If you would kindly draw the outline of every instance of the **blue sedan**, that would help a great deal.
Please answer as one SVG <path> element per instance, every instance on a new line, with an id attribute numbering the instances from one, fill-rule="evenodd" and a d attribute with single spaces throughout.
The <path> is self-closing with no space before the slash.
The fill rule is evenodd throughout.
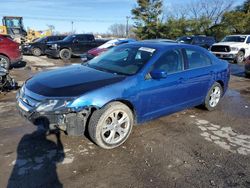
<path id="1" fill-rule="evenodd" d="M 191 107 L 203 104 L 210 111 L 216 108 L 221 98 L 227 90 L 230 74 L 228 63 L 217 58 L 206 50 L 200 47 L 182 44 L 154 42 L 134 42 L 136 43 L 125 44 L 114 48 L 87 63 L 80 65 L 74 65 L 38 74 L 25 82 L 17 95 L 17 105 L 21 115 L 36 124 L 41 122 L 50 129 L 60 129 L 65 131 L 70 135 L 83 135 L 86 129 L 92 140 L 102 148 L 109 149 L 119 146 L 129 137 L 134 124 L 138 124 Z"/>

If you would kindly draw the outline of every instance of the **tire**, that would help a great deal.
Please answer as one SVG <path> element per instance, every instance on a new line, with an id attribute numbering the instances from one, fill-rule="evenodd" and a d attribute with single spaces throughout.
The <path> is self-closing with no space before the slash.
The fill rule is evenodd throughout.
<path id="1" fill-rule="evenodd" d="M 7 70 L 11 69 L 10 68 L 10 62 L 9 58 L 3 55 L 0 55 L 0 66 L 6 69 Z"/>
<path id="2" fill-rule="evenodd" d="M 112 149 L 119 146 L 125 142 L 131 133 L 134 121 L 134 117 L 132 112 L 131 111 L 127 106 L 120 102 L 112 102 L 107 105 L 103 108 L 99 110 L 94 111 L 91 117 L 89 122 L 88 129 L 89 135 L 93 142 L 94 142 L 99 146 L 104 149 Z M 119 123 L 119 120 L 123 122 Z"/>
<path id="3" fill-rule="evenodd" d="M 205 105 L 204 103 L 205 108 L 209 111 L 211 111 L 215 110 L 220 101 L 223 91 L 222 87 L 221 86 L 218 82 L 215 82 L 211 88 L 208 92 L 206 97 L 205 100 Z"/>
<path id="4" fill-rule="evenodd" d="M 40 48 L 33 48 L 32 50 L 32 54 L 35 56 L 41 56 L 42 54 L 42 52 Z"/>
<path id="5" fill-rule="evenodd" d="M 60 58 L 64 60 L 69 60 L 71 57 L 71 51 L 68 49 L 62 49 L 59 54 Z"/>
<path id="6" fill-rule="evenodd" d="M 244 62 L 244 58 L 245 54 L 243 51 L 239 51 L 237 55 L 235 60 L 237 64 L 242 64 Z"/>
<path id="7" fill-rule="evenodd" d="M 250 74 L 245 72 L 245 74 L 246 78 L 250 78 Z"/>

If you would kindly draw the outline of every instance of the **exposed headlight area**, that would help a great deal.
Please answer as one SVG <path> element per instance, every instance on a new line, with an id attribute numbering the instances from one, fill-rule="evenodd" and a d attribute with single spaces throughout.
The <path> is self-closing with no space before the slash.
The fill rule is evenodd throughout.
<path id="1" fill-rule="evenodd" d="M 58 128 L 65 131 L 70 135 L 83 135 L 85 130 L 85 126 L 89 115 L 91 111 L 89 107 L 81 108 L 77 104 L 73 102 L 77 100 L 73 98 L 61 98 L 53 99 L 39 98 L 38 95 L 29 91 L 24 84 L 19 91 L 16 97 L 17 101 L 17 108 L 20 114 L 32 122 L 36 125 L 41 125 L 52 130 Z M 80 128 L 79 130 L 74 127 Z"/>
<path id="2" fill-rule="evenodd" d="M 37 112 L 42 113 L 52 112 L 57 114 L 60 113 L 64 113 L 72 111 L 70 110 L 72 109 L 66 107 L 72 102 L 69 100 L 60 99 L 58 100 L 46 100 L 39 105 L 38 106 L 36 109 Z"/>
<path id="3" fill-rule="evenodd" d="M 56 44 L 52 44 L 51 48 L 53 49 L 57 49 L 58 47 L 58 45 Z"/>

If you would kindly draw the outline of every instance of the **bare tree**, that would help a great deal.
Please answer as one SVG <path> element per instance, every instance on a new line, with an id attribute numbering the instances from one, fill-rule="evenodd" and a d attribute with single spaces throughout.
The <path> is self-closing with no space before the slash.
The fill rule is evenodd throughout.
<path id="1" fill-rule="evenodd" d="M 114 24 L 110 26 L 109 29 L 109 30 L 113 36 L 120 37 L 125 37 L 126 35 L 126 25 L 124 24 Z"/>
<path id="2" fill-rule="evenodd" d="M 228 1 L 222 0 L 193 0 L 187 7 L 187 9 L 186 9 L 188 13 L 191 18 L 198 19 L 202 17 L 209 19 L 212 23 L 214 25 L 218 24 L 221 20 L 222 17 L 225 12 L 230 11 L 234 4 L 234 1 L 232 0 L 226 0 Z"/>
<path id="3" fill-rule="evenodd" d="M 110 34 L 115 37 L 126 37 L 126 25 L 124 24 L 114 24 L 110 26 L 108 30 L 109 30 Z M 131 37 L 135 37 L 134 33 L 133 32 L 133 27 L 132 25 L 128 25 L 128 36 Z"/>

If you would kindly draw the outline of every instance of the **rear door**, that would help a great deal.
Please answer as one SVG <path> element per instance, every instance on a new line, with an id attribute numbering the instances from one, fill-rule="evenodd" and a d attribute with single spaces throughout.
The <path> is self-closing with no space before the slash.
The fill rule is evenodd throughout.
<path id="1" fill-rule="evenodd" d="M 93 35 L 80 35 L 78 36 L 77 37 L 77 42 L 74 43 L 75 49 L 74 53 L 77 54 L 82 54 L 95 47 L 95 40 Z"/>
<path id="2" fill-rule="evenodd" d="M 194 48 L 186 48 L 185 51 L 185 56 L 188 63 L 187 70 L 186 70 L 184 75 L 183 76 L 185 79 L 185 84 L 188 89 L 186 98 L 189 102 L 191 106 L 193 105 L 197 105 L 203 102 L 203 100 L 204 100 L 208 90 L 211 85 L 213 78 L 214 72 L 212 64 L 212 62 L 209 56 L 207 55 L 201 50 Z"/>

